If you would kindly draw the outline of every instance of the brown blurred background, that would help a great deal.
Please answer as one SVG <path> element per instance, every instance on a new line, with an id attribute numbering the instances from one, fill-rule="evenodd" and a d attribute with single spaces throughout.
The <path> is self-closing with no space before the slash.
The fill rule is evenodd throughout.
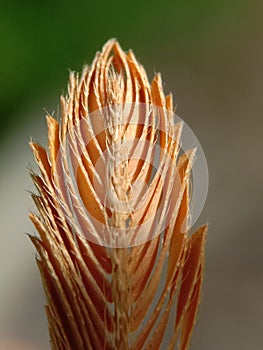
<path id="1" fill-rule="evenodd" d="M 30 345 L 45 349 L 49 348 L 49 343 L 43 306 L 45 302 L 40 279 L 34 259 L 35 253 L 25 233 L 34 231 L 26 215 L 34 207 L 27 190 L 33 190 L 26 166 L 33 162 L 27 143 L 31 136 L 46 144 L 45 109 L 57 115 L 60 92 L 65 92 L 69 68 L 80 72 L 83 63 L 92 61 L 94 55 L 108 38 L 116 36 L 125 50 L 132 48 L 140 61 L 146 68 L 150 80 L 156 71 L 162 72 L 166 92 L 173 91 L 178 115 L 185 120 L 198 137 L 207 157 L 210 177 L 209 195 L 199 224 L 209 221 L 210 227 L 207 248 L 206 275 L 201 306 L 192 344 L 192 350 L 259 350 L 263 348 L 263 159 L 262 155 L 263 109 L 262 87 L 263 83 L 263 5 L 260 0 L 220 1 L 157 1 L 109 2 L 102 0 L 97 3 L 77 0 L 72 3 L 53 1 L 38 2 L 17 0 L 0 5 L 0 33 L 1 37 L 0 74 L 0 165 L 0 226 L 0 350 L 15 349 L 7 341 L 11 338 L 13 343 L 26 344 L 24 349 L 31 349 Z"/>

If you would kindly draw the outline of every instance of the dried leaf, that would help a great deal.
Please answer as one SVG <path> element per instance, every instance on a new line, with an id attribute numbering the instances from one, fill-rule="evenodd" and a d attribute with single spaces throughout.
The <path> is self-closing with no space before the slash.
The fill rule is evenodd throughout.
<path id="1" fill-rule="evenodd" d="M 174 333 L 169 335 L 169 349 L 184 350 L 188 348 L 199 302 L 203 271 L 206 227 L 201 228 L 191 237 L 187 227 L 187 217 L 189 213 L 189 190 L 191 169 L 194 152 L 190 150 L 179 156 L 181 131 L 182 125 L 174 125 L 172 95 L 164 96 L 161 77 L 158 73 L 150 86 L 145 72 L 131 51 L 126 54 L 115 40 L 110 40 L 96 56 L 92 65 L 84 67 L 81 75 L 70 73 L 68 95 L 61 98 L 61 124 L 52 117 L 47 115 L 48 139 L 48 152 L 35 142 L 30 144 L 41 175 L 31 174 L 39 194 L 32 196 L 39 213 L 29 215 L 40 237 L 30 236 L 38 254 L 37 260 L 47 298 L 46 310 L 52 349 L 58 350 L 105 349 L 161 349 L 168 322 L 173 322 Z M 157 153 L 159 160 L 155 170 L 153 160 Z M 154 118 L 156 110 L 159 118 L 157 124 Z"/>

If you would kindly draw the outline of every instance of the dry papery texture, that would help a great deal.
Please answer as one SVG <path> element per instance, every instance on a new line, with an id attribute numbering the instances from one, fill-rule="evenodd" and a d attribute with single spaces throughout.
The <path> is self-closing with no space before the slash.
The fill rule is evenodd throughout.
<path id="1" fill-rule="evenodd" d="M 156 75 L 150 85 L 143 67 L 138 63 L 132 51 L 125 53 L 116 40 L 110 40 L 96 56 L 91 66 L 85 66 L 81 75 L 70 73 L 68 95 L 61 98 L 61 122 L 56 121 L 52 116 L 47 115 L 48 139 L 48 152 L 39 144 L 31 142 L 31 147 L 40 172 L 31 174 L 38 193 L 32 196 L 39 213 L 29 215 L 39 235 L 29 235 L 37 251 L 37 261 L 41 274 L 47 302 L 46 310 L 52 350 L 105 349 L 188 349 L 199 303 L 203 272 L 206 225 L 192 235 L 188 232 L 186 223 L 189 212 L 189 187 L 193 154 L 191 150 L 179 155 L 181 125 L 173 122 L 173 103 L 171 95 L 164 96 L 160 74 Z M 115 161 L 126 138 L 135 141 L 128 148 L 129 157 L 120 164 Z M 161 147 L 159 168 L 153 172 L 152 160 L 154 150 L 149 145 L 158 143 Z M 144 118 L 144 123 L 129 122 L 138 102 L 146 106 L 139 118 Z M 158 126 L 147 121 L 152 116 L 152 105 L 160 108 Z M 107 161 L 103 156 L 106 150 L 110 150 L 112 171 L 108 177 Z M 101 198 L 110 191 L 116 196 L 106 207 Z M 147 196 L 142 200 L 142 186 L 133 187 L 137 183 L 147 183 Z M 119 243 L 117 230 L 125 227 L 125 235 Z M 120 204 L 129 203 L 132 191 L 133 205 L 126 205 L 126 210 L 120 210 Z M 114 113 L 124 106 L 130 106 L 129 113 Z M 90 118 L 91 113 L 99 110 L 101 118 Z M 141 157 L 131 157 L 136 148 L 141 152 Z M 70 170 L 69 162 L 77 169 L 76 173 Z M 96 166 L 98 158 L 104 161 L 100 167 Z M 155 225 L 143 226 L 149 221 Z"/>

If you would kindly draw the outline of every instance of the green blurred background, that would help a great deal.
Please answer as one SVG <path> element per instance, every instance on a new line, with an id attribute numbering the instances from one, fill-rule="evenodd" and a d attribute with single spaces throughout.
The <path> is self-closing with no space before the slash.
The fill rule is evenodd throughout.
<path id="1" fill-rule="evenodd" d="M 8 339 L 16 339 L 21 350 L 23 341 L 26 349 L 30 350 L 30 344 L 48 349 L 48 338 L 43 308 L 44 300 L 39 274 L 35 266 L 33 249 L 24 232 L 32 232 L 33 228 L 27 218 L 27 213 L 34 208 L 26 190 L 32 190 L 26 167 L 33 162 L 26 142 L 31 136 L 46 144 L 45 108 L 51 113 L 58 114 L 59 95 L 67 90 L 68 69 L 80 71 L 84 63 L 91 63 L 96 51 L 100 49 L 107 39 L 115 36 L 125 50 L 132 48 L 139 61 L 144 65 L 150 78 L 159 70 L 162 74 L 166 92 L 173 91 L 178 115 L 185 120 L 199 138 L 207 157 L 210 175 L 210 186 L 208 199 L 199 223 L 210 222 L 210 230 L 207 248 L 206 277 L 198 323 L 194 333 L 192 350 L 234 350 L 253 349 L 258 350 L 263 348 L 263 280 L 262 189 L 263 171 L 262 158 L 263 102 L 262 95 L 263 73 L 263 41 L 262 2 L 253 0 L 227 1 L 193 1 L 104 1 L 79 1 L 69 2 L 47 0 L 43 2 L 15 0 L 0 4 L 0 116 L 1 120 L 0 137 L 0 221 L 1 225 L 0 246 L 0 350 L 13 349 L 15 345 L 7 345 Z"/>

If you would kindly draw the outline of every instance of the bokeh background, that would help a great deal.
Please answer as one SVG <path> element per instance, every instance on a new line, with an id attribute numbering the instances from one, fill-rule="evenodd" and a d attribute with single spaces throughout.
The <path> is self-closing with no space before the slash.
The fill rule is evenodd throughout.
<path id="1" fill-rule="evenodd" d="M 173 91 L 178 115 L 186 121 L 198 137 L 206 154 L 210 176 L 210 185 L 207 203 L 198 224 L 209 222 L 210 226 L 207 248 L 206 275 L 200 312 L 192 343 L 192 350 L 259 350 L 263 348 L 263 159 L 262 155 L 263 109 L 262 87 L 263 83 L 263 3 L 259 0 L 221 0 L 129 1 L 83 1 L 65 2 L 56 0 L 39 2 L 14 0 L 0 3 L 0 15 L 0 230 L 0 350 L 25 349 L 49 349 L 49 342 L 43 306 L 45 302 L 40 279 L 34 259 L 35 253 L 25 233 L 34 231 L 26 215 L 34 208 L 28 191 L 33 190 L 27 168 L 33 161 L 27 142 L 31 136 L 46 145 L 45 109 L 57 116 L 59 95 L 67 90 L 68 69 L 80 71 L 84 62 L 90 63 L 96 53 L 107 39 L 116 36 L 125 50 L 132 48 L 140 62 L 145 65 L 150 80 L 155 72 L 161 70 L 166 92 Z"/>

